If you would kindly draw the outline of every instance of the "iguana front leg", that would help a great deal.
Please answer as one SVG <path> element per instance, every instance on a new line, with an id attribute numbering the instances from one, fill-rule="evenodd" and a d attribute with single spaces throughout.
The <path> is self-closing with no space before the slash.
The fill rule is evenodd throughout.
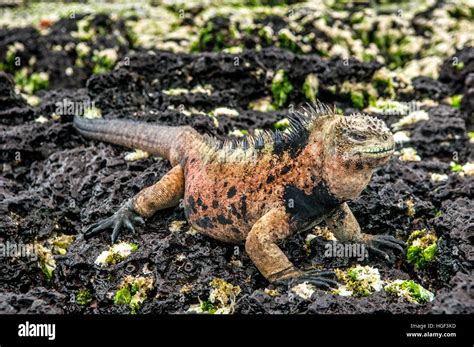
<path id="1" fill-rule="evenodd" d="M 390 256 L 379 248 L 387 248 L 397 250 L 403 253 L 405 244 L 401 241 L 390 235 L 373 235 L 362 233 L 358 222 L 346 202 L 338 207 L 325 219 L 329 229 L 339 241 L 344 242 L 352 241 L 365 243 L 367 246 L 369 251 L 390 261 L 391 261 Z"/>
<path id="2" fill-rule="evenodd" d="M 283 208 L 274 208 L 261 217 L 253 226 L 246 239 L 245 248 L 248 255 L 265 278 L 271 282 L 286 280 L 294 282 L 306 282 L 311 283 L 325 289 L 337 286 L 337 282 L 330 279 L 335 276 L 333 272 L 314 271 L 304 272 L 296 268 L 289 260 L 276 243 L 288 237 L 291 233 L 288 216 Z"/>
<path id="3" fill-rule="evenodd" d="M 142 190 L 131 199 L 126 201 L 118 211 L 113 215 L 103 220 L 88 227 L 84 232 L 85 240 L 100 233 L 109 228 L 113 228 L 111 239 L 113 244 L 116 241 L 120 232 L 124 227 L 133 232 L 134 232 L 133 222 L 144 224 L 144 221 L 142 217 L 147 218 L 153 215 L 156 211 L 177 205 L 184 194 L 184 174 L 181 166 L 177 165 L 170 170 L 162 179 L 153 185 Z"/>

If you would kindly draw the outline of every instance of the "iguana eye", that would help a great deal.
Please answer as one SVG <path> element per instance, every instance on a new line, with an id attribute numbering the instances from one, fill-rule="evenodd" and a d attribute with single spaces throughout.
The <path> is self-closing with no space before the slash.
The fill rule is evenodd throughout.
<path id="1" fill-rule="evenodd" d="M 367 140 L 367 136 L 363 134 L 359 133 L 351 132 L 349 135 L 351 139 L 358 141 L 363 141 Z"/>

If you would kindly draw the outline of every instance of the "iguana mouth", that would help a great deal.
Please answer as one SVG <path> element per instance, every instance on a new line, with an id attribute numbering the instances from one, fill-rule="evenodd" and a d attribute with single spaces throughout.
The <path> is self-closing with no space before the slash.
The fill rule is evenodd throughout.
<path id="1" fill-rule="evenodd" d="M 380 157 L 392 154 L 394 151 L 394 147 L 391 143 L 391 145 L 381 146 L 376 146 L 368 147 L 358 150 L 357 151 L 358 154 L 362 154 L 364 156 L 376 157 Z"/>

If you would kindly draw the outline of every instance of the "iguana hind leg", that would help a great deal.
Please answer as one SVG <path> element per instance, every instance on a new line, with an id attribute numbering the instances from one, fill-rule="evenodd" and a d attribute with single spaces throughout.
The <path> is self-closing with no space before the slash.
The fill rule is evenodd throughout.
<path id="1" fill-rule="evenodd" d="M 113 228 L 112 235 L 112 244 L 116 241 L 120 232 L 124 227 L 133 232 L 134 228 L 133 223 L 137 222 L 143 224 L 144 221 L 142 217 L 147 218 L 153 215 L 156 211 L 177 205 L 184 194 L 184 175 L 182 166 L 178 165 L 173 168 L 155 184 L 142 190 L 131 199 L 124 203 L 120 209 L 113 215 L 103 220 L 88 227 L 84 232 L 84 237 L 87 239 L 100 233 L 109 228 Z"/>
<path id="2" fill-rule="evenodd" d="M 156 211 L 178 205 L 179 201 L 184 196 L 184 173 L 181 165 L 177 165 L 170 170 L 162 179 L 153 185 L 144 189 L 133 197 L 133 208 L 139 215 L 146 218 L 152 216 Z"/>
<path id="3" fill-rule="evenodd" d="M 333 272 L 325 271 L 314 271 L 304 272 L 296 268 L 289 260 L 277 244 L 277 242 L 284 239 L 291 234 L 288 217 L 283 208 L 274 208 L 268 212 L 255 223 L 247 237 L 245 247 L 247 253 L 264 277 L 271 282 L 279 282 L 287 280 L 291 282 L 308 282 L 316 285 L 324 289 L 337 286 L 337 283 L 330 278 L 335 276 Z"/>
<path id="4" fill-rule="evenodd" d="M 380 249 L 381 248 L 393 249 L 403 253 L 404 242 L 390 235 L 373 235 L 362 233 L 358 222 L 346 202 L 337 207 L 326 219 L 326 222 L 330 231 L 334 234 L 337 239 L 342 242 L 360 242 L 367 245 L 368 251 L 387 260 L 387 261 L 392 262 L 392 260 L 388 254 Z"/>

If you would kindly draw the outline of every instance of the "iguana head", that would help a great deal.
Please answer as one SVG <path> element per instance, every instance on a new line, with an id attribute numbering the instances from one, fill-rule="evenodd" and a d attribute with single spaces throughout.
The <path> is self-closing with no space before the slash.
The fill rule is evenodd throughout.
<path id="1" fill-rule="evenodd" d="M 334 134 L 334 140 L 332 144 L 334 147 L 334 154 L 345 162 L 352 163 L 356 165 L 372 168 L 383 165 L 387 162 L 394 151 L 394 142 L 392 134 L 386 125 L 382 120 L 362 114 L 356 114 L 346 117 L 341 116 L 336 120 L 333 128 Z"/>

